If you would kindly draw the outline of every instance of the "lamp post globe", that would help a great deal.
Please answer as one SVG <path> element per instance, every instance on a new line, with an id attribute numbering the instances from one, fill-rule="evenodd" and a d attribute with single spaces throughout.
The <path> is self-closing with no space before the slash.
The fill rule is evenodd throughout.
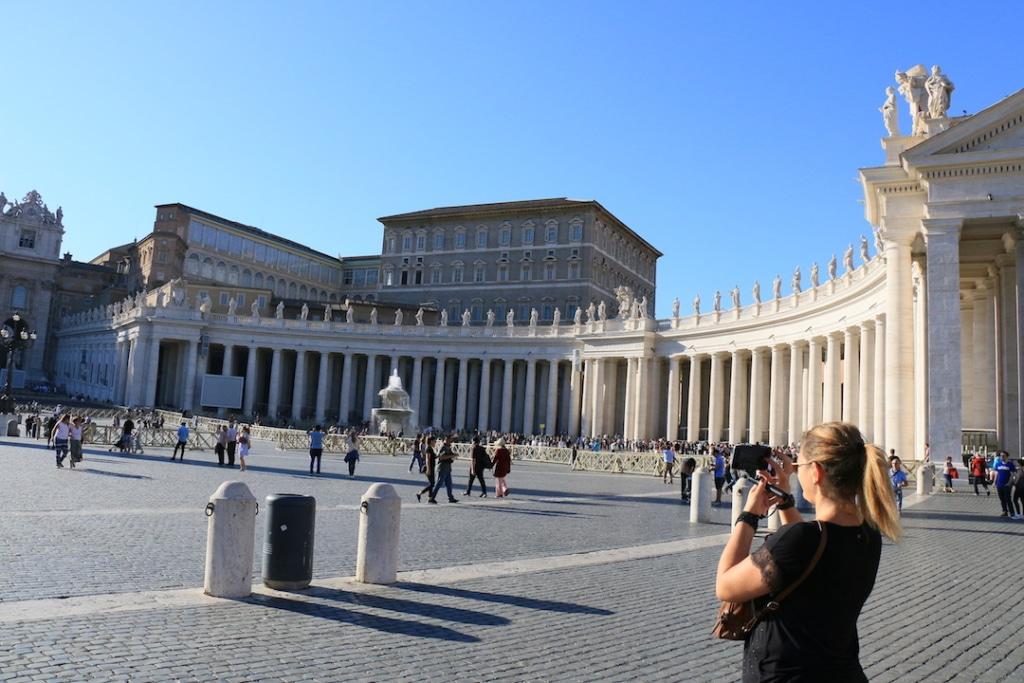
<path id="1" fill-rule="evenodd" d="M 6 372 L 3 388 L 0 392 L 0 413 L 14 414 L 15 404 L 13 392 L 13 376 L 16 354 L 32 346 L 37 337 L 36 332 L 30 329 L 19 313 L 16 312 L 4 321 L 0 333 L 0 349 L 4 352 L 6 360 L 5 366 Z"/>

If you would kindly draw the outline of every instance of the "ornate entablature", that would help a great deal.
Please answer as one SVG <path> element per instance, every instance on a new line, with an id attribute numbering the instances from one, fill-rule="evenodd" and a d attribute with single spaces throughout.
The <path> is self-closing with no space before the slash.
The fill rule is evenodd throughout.
<path id="1" fill-rule="evenodd" d="M 9 201 L 4 193 L 0 191 L 0 214 L 7 217 L 15 218 L 24 223 L 33 223 L 39 225 L 51 225 L 62 228 L 63 211 L 59 206 L 56 212 L 51 212 L 38 191 L 32 190 L 20 201 Z"/>

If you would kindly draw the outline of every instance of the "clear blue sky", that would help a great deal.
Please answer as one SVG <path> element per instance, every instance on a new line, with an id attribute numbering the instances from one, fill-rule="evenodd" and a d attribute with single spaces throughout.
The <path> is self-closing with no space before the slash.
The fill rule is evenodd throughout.
<path id="1" fill-rule="evenodd" d="M 952 112 L 977 111 L 1024 86 L 1024 57 L 1013 35 L 1024 18 L 1018 4 L 950 3 L 909 4 L 833 3 L 518 2 L 238 2 L 2 2 L 6 27 L 0 49 L 5 75 L 0 111 L 0 187 L 11 198 L 36 187 L 51 207 L 64 206 L 67 250 L 80 260 L 151 230 L 154 204 L 179 201 L 342 255 L 379 252 L 378 216 L 436 206 L 545 197 L 595 198 L 665 253 L 658 267 L 658 315 L 667 315 L 673 295 L 688 303 L 699 290 L 704 300 L 739 283 L 746 301 L 755 277 L 766 287 L 777 271 L 787 284 L 794 266 L 826 261 L 867 230 L 855 170 L 882 163 L 880 106 L 895 69 L 938 62 L 956 84 Z"/>

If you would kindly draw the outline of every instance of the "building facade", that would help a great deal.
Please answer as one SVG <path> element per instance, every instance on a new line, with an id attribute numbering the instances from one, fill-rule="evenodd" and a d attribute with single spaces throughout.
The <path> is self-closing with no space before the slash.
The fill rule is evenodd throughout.
<path id="1" fill-rule="evenodd" d="M 748 305 L 681 312 L 677 298 L 670 318 L 654 320 L 634 301 L 643 288 L 600 291 L 612 305 L 555 320 L 508 326 L 502 318 L 491 324 L 420 324 L 415 319 L 354 321 L 235 316 L 142 300 L 64 319 L 59 334 L 58 363 L 77 363 L 83 353 L 108 365 L 109 383 L 76 383 L 82 392 L 123 403 L 194 408 L 202 374 L 231 373 L 245 378 L 242 413 L 313 419 L 367 420 L 389 373 L 401 374 L 421 426 L 512 431 L 783 444 L 798 440 L 805 429 L 824 420 L 846 420 L 858 424 L 867 438 L 906 457 L 920 457 L 929 443 L 933 459 L 960 453 L 963 442 L 983 441 L 1020 457 L 1024 403 L 1024 101 L 1023 90 L 972 116 L 919 121 L 914 136 L 891 135 L 882 141 L 887 154 L 883 165 L 861 169 L 866 217 L 875 234 L 808 284 L 796 274 L 784 292 L 780 281 Z M 385 218 L 384 290 L 417 303 L 430 291 L 401 283 L 400 272 L 415 272 L 418 229 L 428 241 L 440 218 L 408 214 Z M 488 227 L 480 258 L 487 263 L 502 253 L 502 224 L 510 222 L 509 259 L 524 222 L 507 213 L 491 222 L 445 219 L 442 271 L 476 258 L 469 249 L 447 254 L 461 224 L 469 241 L 480 224 Z M 582 251 L 591 218 L 582 216 L 581 260 L 595 262 Z M 559 230 L 585 209 L 577 206 L 558 219 Z M 429 247 L 422 256 L 424 274 L 433 262 Z M 445 286 L 438 303 L 459 288 Z M 414 239 L 407 257 L 404 236 Z M 230 364 L 209 361 L 227 354 Z"/>

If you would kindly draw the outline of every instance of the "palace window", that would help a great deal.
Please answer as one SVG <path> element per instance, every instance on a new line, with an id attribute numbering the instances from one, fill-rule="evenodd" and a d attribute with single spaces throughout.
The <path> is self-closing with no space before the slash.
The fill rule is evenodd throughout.
<path id="1" fill-rule="evenodd" d="M 487 232 L 484 230 L 479 230 L 476 234 L 476 247 L 482 249 L 487 247 Z"/>
<path id="2" fill-rule="evenodd" d="M 442 271 L 440 267 L 432 267 L 431 270 L 430 280 L 431 284 L 440 284 L 442 281 Z"/>
<path id="3" fill-rule="evenodd" d="M 410 252 L 412 249 L 412 235 L 404 235 L 402 242 L 402 252 Z"/>
<path id="4" fill-rule="evenodd" d="M 455 249 L 465 249 L 466 244 L 465 233 L 461 232 L 455 234 Z"/>
<path id="5" fill-rule="evenodd" d="M 497 281 L 502 282 L 507 282 L 509 273 L 508 271 L 508 267 L 505 263 L 498 266 L 497 273 Z"/>
<path id="6" fill-rule="evenodd" d="M 521 281 L 527 281 L 532 280 L 532 266 L 528 264 L 521 265 L 520 278 Z"/>
<path id="7" fill-rule="evenodd" d="M 580 276 L 580 264 L 577 262 L 571 262 L 568 266 L 568 279 L 578 279 Z"/>
<path id="8" fill-rule="evenodd" d="M 485 281 L 485 266 L 481 264 L 477 264 L 474 268 L 474 282 L 480 283 Z"/>
<path id="9" fill-rule="evenodd" d="M 506 247 L 510 245 L 511 239 L 511 228 L 502 228 L 500 232 L 500 241 L 499 239 L 500 246 Z"/>
<path id="10" fill-rule="evenodd" d="M 460 264 L 453 267 L 452 278 L 452 283 L 462 283 L 464 271 L 463 270 L 463 266 Z"/>
<path id="11" fill-rule="evenodd" d="M 443 250 L 445 247 L 445 236 L 443 232 L 439 232 L 434 234 L 434 244 L 433 249 L 436 251 Z"/>
<path id="12" fill-rule="evenodd" d="M 16 285 L 12 291 L 10 305 L 11 308 L 16 311 L 24 311 L 27 307 L 28 289 L 23 285 Z"/>
<path id="13" fill-rule="evenodd" d="M 522 228 L 522 245 L 532 245 L 534 241 L 534 228 L 531 224 Z"/>
<path id="14" fill-rule="evenodd" d="M 544 267 L 544 280 L 552 280 L 556 279 L 556 263 L 546 263 Z"/>
<path id="15" fill-rule="evenodd" d="M 553 221 L 549 221 L 546 225 L 546 229 L 545 236 L 546 242 L 551 243 L 557 242 L 558 232 L 558 226 L 557 222 Z"/>
<path id="16" fill-rule="evenodd" d="M 583 237 L 583 222 L 576 221 L 571 224 L 571 241 L 581 241 Z"/>
<path id="17" fill-rule="evenodd" d="M 416 238 L 416 251 L 422 252 L 426 250 L 426 234 L 419 234 Z"/>
<path id="18" fill-rule="evenodd" d="M 34 249 L 36 241 L 36 233 L 34 230 L 22 229 L 20 233 L 19 242 L 19 247 L 26 249 Z"/>

